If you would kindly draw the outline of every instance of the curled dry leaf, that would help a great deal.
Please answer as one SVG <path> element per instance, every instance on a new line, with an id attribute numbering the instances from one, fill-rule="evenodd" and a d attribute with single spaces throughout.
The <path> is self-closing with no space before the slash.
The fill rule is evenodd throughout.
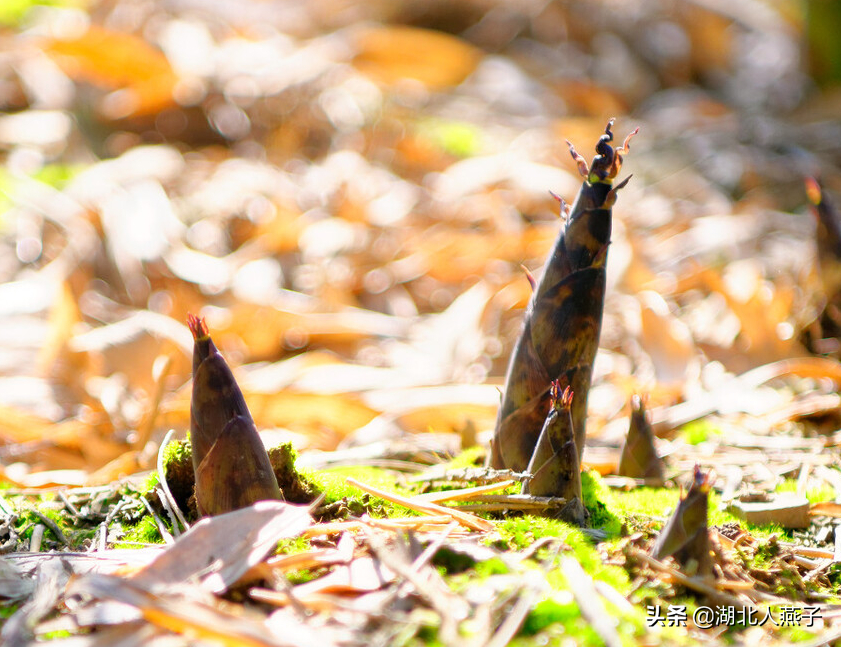
<path id="1" fill-rule="evenodd" d="M 196 480 L 196 494 L 197 506 L 201 514 L 215 515 L 245 507 L 259 500 L 282 498 L 269 458 L 238 385 L 229 367 L 211 339 L 203 319 L 190 315 L 187 321 L 194 338 L 193 367 L 193 385 L 191 405 L 191 425 L 192 457 Z"/>
<path id="2" fill-rule="evenodd" d="M 590 165 L 570 146 L 571 153 L 585 179 L 564 226 L 559 234 L 540 281 L 536 284 L 526 316 L 523 330 L 510 360 L 503 399 L 499 412 L 492 448 L 492 466 L 523 471 L 529 465 L 542 428 L 550 397 L 550 386 L 553 380 L 562 379 L 576 395 L 570 410 L 579 461 L 583 451 L 588 392 L 600 333 L 606 281 L 606 261 L 612 226 L 612 207 L 626 180 L 614 187 L 613 182 L 619 171 L 633 133 L 627 137 L 622 147 L 614 148 L 609 144 L 613 139 L 611 120 L 596 147 L 598 154 Z"/>

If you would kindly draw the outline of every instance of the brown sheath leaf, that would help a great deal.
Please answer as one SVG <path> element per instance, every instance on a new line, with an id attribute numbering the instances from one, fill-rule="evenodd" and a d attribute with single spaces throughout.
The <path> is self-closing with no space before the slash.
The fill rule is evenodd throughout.
<path id="1" fill-rule="evenodd" d="M 195 472 L 197 506 L 201 514 L 215 515 L 246 507 L 257 501 L 281 498 L 280 490 L 266 451 L 252 420 L 238 416 L 229 422 Z"/>
<path id="2" fill-rule="evenodd" d="M 712 564 L 707 520 L 708 512 L 708 498 L 709 486 L 707 477 L 696 465 L 693 483 L 685 497 L 681 499 L 672 516 L 663 528 L 651 552 L 652 556 L 657 559 L 673 556 L 682 567 L 693 565 L 696 572 L 702 575 L 712 574 Z"/>
<path id="3" fill-rule="evenodd" d="M 550 399 L 551 405 L 527 469 L 532 476 L 523 486 L 523 492 L 535 496 L 550 496 L 566 498 L 569 503 L 561 512 L 565 520 L 578 525 L 584 525 L 586 521 L 586 512 L 582 503 L 580 468 L 572 423 L 571 406 L 574 401 L 572 390 L 568 387 L 561 394 L 560 383 L 556 380 L 552 385 Z"/>
<path id="4" fill-rule="evenodd" d="M 654 443 L 654 434 L 642 398 L 634 396 L 632 404 L 632 412 L 629 430 L 623 448 L 618 470 L 619 475 L 634 478 L 642 478 L 662 483 L 664 479 L 664 470 L 662 460 L 658 455 Z"/>

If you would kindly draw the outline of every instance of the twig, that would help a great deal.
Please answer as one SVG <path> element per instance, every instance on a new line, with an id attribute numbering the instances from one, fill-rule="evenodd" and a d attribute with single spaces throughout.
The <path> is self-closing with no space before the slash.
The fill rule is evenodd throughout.
<path id="1" fill-rule="evenodd" d="M 60 490 L 56 493 L 69 512 L 72 516 L 78 519 L 82 517 L 81 513 L 79 511 L 67 497 L 65 491 Z"/>
<path id="2" fill-rule="evenodd" d="M 156 487 L 155 492 L 162 504 L 172 525 L 174 536 L 177 537 L 182 534 L 179 525 L 178 520 L 175 515 L 172 507 L 162 487 Z"/>
<path id="3" fill-rule="evenodd" d="M 431 514 L 445 514 L 450 516 L 466 527 L 482 532 L 489 532 L 495 528 L 494 524 L 469 513 L 431 503 L 416 501 L 411 498 L 384 491 L 362 483 L 348 476 L 346 482 L 368 493 L 383 499 L 414 510 Z"/>
<path id="4" fill-rule="evenodd" d="M 506 488 L 515 483 L 512 479 L 499 482 L 487 485 L 453 490 L 429 492 L 412 497 L 413 500 L 421 501 L 431 503 L 441 503 L 447 501 L 456 501 L 472 499 L 479 497 L 491 492 L 495 492 Z"/>
<path id="5" fill-rule="evenodd" d="M 389 569 L 413 586 L 416 592 L 441 618 L 441 630 L 442 641 L 446 644 L 451 644 L 458 635 L 458 620 L 468 616 L 468 604 L 459 596 L 452 594 L 435 569 L 428 568 L 425 572 L 416 572 L 411 565 L 405 562 L 394 552 L 389 550 L 380 535 L 366 527 L 365 532 L 368 545 L 373 554 Z M 396 590 L 398 590 L 403 583 L 399 583 Z"/>
<path id="6" fill-rule="evenodd" d="M 557 543 L 561 549 L 564 547 L 564 543 L 559 537 L 545 536 L 536 540 L 527 548 L 518 554 L 519 561 L 523 561 L 529 558 L 536 553 L 539 549 L 544 547 L 553 543 Z"/>
<path id="7" fill-rule="evenodd" d="M 458 524 L 455 520 L 445 527 L 438 537 L 436 537 L 414 561 L 411 565 L 411 572 L 418 573 L 422 567 L 426 565 L 432 558 L 450 534 L 455 530 Z"/>
<path id="8" fill-rule="evenodd" d="M 30 541 L 29 551 L 35 553 L 40 551 L 41 544 L 46 527 L 41 524 L 36 524 L 33 529 Z"/>
<path id="9" fill-rule="evenodd" d="M 53 534 L 60 541 L 68 547 L 72 546 L 69 541 L 54 521 L 42 513 L 38 510 L 33 508 L 32 511 Z"/>
<path id="10" fill-rule="evenodd" d="M 146 510 L 152 517 L 155 522 L 162 537 L 167 544 L 174 544 L 174 538 L 168 530 L 163 522 L 154 511 L 149 503 L 144 496 L 140 495 L 138 498 Z"/>
<path id="11" fill-rule="evenodd" d="M 330 535 L 356 530 L 361 530 L 366 527 L 372 526 L 382 529 L 402 532 L 410 529 L 419 530 L 425 526 L 436 526 L 443 527 L 454 518 L 450 515 L 439 515 L 437 516 L 425 516 L 382 519 L 370 519 L 333 522 L 319 524 L 306 529 L 301 536 L 308 537 Z"/>
<path id="12" fill-rule="evenodd" d="M 509 644 L 519 630 L 532 607 L 539 594 L 532 587 L 524 590 L 512 608 L 491 638 L 487 643 L 485 647 L 504 647 Z"/>
<path id="13" fill-rule="evenodd" d="M 107 547 L 108 526 L 120 510 L 124 507 L 128 500 L 126 499 L 121 499 L 112 507 L 99 527 L 97 532 L 99 540 L 98 546 L 96 544 L 97 537 L 94 538 L 94 542 L 92 542 L 90 550 L 96 550 L 97 546 L 100 551 L 105 551 Z"/>
<path id="14" fill-rule="evenodd" d="M 562 497 L 537 497 L 529 495 L 515 494 L 517 495 L 486 495 L 472 499 L 470 503 L 459 505 L 456 509 L 475 511 L 503 511 L 507 510 L 536 511 L 544 512 L 550 509 L 561 508 L 568 501 Z"/>
<path id="15" fill-rule="evenodd" d="M 729 606 L 753 609 L 759 613 L 759 609 L 752 604 L 734 596 L 724 593 L 697 578 L 689 577 L 638 549 L 629 546 L 628 552 L 631 556 L 645 563 L 654 569 L 668 574 L 681 585 L 706 595 L 713 599 L 717 599 Z"/>

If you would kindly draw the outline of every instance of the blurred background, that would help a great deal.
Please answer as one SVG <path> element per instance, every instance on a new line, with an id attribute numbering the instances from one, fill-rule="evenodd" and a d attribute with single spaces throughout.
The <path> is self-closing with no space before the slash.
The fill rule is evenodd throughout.
<path id="1" fill-rule="evenodd" d="M 187 312 L 201 314 L 235 371 L 266 442 L 291 438 L 301 451 L 373 447 L 374 440 L 430 460 L 488 440 L 507 361 L 531 291 L 521 265 L 537 273 L 562 223 L 550 189 L 572 203 L 581 182 L 564 140 L 588 158 L 609 117 L 619 140 L 639 125 L 622 173 L 635 176 L 618 197 L 609 263 L 609 288 L 588 431 L 609 444 L 611 423 L 625 418 L 631 393 L 647 393 L 653 406 L 669 405 L 714 389 L 725 376 L 806 352 L 800 339 L 826 300 L 814 271 L 815 224 L 804 190 L 804 177 L 818 177 L 830 195 L 841 188 L 841 5 L 833 0 L 414 1 L 272 0 L 3 0 L 0 17 L 0 477 L 21 486 L 99 484 L 152 466 L 163 432 L 188 430 L 191 337 L 184 323 Z M 797 394 L 774 392 L 770 408 L 788 404 Z"/>

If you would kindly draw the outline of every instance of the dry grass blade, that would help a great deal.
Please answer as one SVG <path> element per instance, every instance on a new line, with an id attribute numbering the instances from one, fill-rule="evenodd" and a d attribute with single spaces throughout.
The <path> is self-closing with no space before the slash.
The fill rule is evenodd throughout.
<path id="1" fill-rule="evenodd" d="M 516 482 L 512 480 L 507 480 L 489 485 L 458 489 L 423 493 L 412 497 L 413 500 L 431 503 L 441 503 L 447 501 L 459 501 L 468 500 L 483 496 L 489 493 L 505 489 Z"/>
<path id="2" fill-rule="evenodd" d="M 675 582 L 704 595 L 720 604 L 742 608 L 752 608 L 759 611 L 752 603 L 720 591 L 707 579 L 703 579 L 697 576 L 691 577 L 686 575 L 636 548 L 629 548 L 628 556 L 643 562 L 653 569 L 666 574 Z"/>
<path id="3" fill-rule="evenodd" d="M 522 625 L 540 594 L 539 590 L 529 587 L 522 591 L 514 606 L 509 613 L 507 613 L 503 621 L 491 638 L 485 647 L 504 647 L 510 643 L 520 629 Z"/>
<path id="4" fill-rule="evenodd" d="M 582 615 L 590 624 L 603 641 L 607 647 L 621 647 L 622 642 L 609 615 L 601 601 L 592 579 L 575 559 L 566 556 L 561 562 L 561 569 L 569 584 Z"/>
<path id="5" fill-rule="evenodd" d="M 248 620 L 244 613 L 235 614 L 219 610 L 202 603 L 190 602 L 170 597 L 160 597 L 129 581 L 105 575 L 88 575 L 72 583 L 69 588 L 68 594 L 83 594 L 103 600 L 114 600 L 138 608 L 148 622 L 174 633 L 231 647 L 280 647 L 301 645 L 292 634 L 286 634 L 286 640 L 278 640 L 260 621 Z"/>
<path id="6" fill-rule="evenodd" d="M 563 508 L 568 503 L 567 499 L 560 497 L 541 497 L 519 494 L 509 495 L 486 495 L 472 499 L 467 503 L 460 505 L 460 509 L 479 511 L 517 510 L 536 514 L 545 513 L 551 515 L 553 511 L 557 511 Z"/>
<path id="7" fill-rule="evenodd" d="M 361 531 L 370 527 L 401 532 L 408 530 L 423 531 L 439 531 L 451 522 L 454 517 L 450 514 L 445 515 L 400 517 L 391 517 L 387 519 L 376 519 L 364 517 L 357 521 L 346 521 L 328 522 L 315 525 L 302 532 L 303 537 L 311 537 L 340 534 L 347 531 Z"/>
<path id="8" fill-rule="evenodd" d="M 33 630 L 36 624 L 53 610 L 69 578 L 69 573 L 64 562 L 58 558 L 39 563 L 35 573 L 35 588 L 33 596 L 18 608 L 5 623 L 0 631 L 0 642 L 7 647 L 23 647 L 30 644 L 34 635 Z"/>
<path id="9" fill-rule="evenodd" d="M 431 514 L 447 515 L 466 527 L 481 532 L 490 532 L 495 528 L 494 524 L 472 514 L 431 503 L 417 501 L 410 497 L 406 497 L 385 491 L 362 483 L 349 477 L 347 483 L 373 495 L 416 511 Z"/>

